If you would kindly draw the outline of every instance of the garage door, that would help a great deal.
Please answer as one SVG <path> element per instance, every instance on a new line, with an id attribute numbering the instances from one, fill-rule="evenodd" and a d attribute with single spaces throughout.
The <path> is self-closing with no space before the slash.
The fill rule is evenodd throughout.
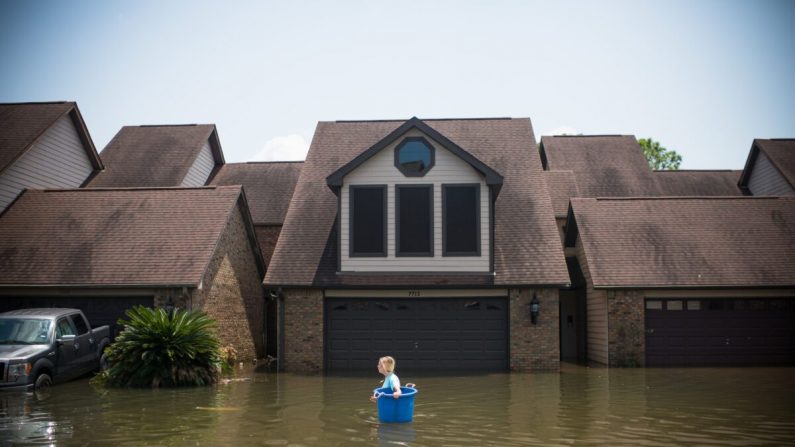
<path id="1" fill-rule="evenodd" d="M 795 364 L 795 299 L 780 299 L 760 298 L 756 299 L 682 299 L 646 300 L 646 361 L 648 366 L 776 365 Z"/>
<path id="2" fill-rule="evenodd" d="M 136 305 L 153 306 L 153 297 L 100 297 L 0 297 L 0 312 L 18 309 L 51 307 L 62 308 L 74 308 L 82 310 L 89 320 L 92 327 L 106 325 L 110 326 L 112 338 L 116 336 L 121 329 L 116 323 L 118 319 L 124 317 L 124 311 Z"/>
<path id="3" fill-rule="evenodd" d="M 504 371 L 508 369 L 508 301 L 504 298 L 480 298 L 370 299 L 328 298 L 325 303 L 326 345 L 326 367 L 328 371 L 374 370 L 379 356 L 390 355 L 396 358 L 400 370 L 426 371 L 435 370 Z"/>

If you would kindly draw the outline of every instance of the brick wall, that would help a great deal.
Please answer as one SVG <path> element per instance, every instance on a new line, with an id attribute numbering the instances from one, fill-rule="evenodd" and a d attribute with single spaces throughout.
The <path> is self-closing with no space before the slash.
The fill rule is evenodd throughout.
<path id="1" fill-rule="evenodd" d="M 282 363 L 281 368 L 285 371 L 305 373 L 320 373 L 323 369 L 324 348 L 323 307 L 323 292 L 319 289 L 288 289 L 283 292 L 284 297 L 278 305 L 283 307 L 280 311 L 280 319 L 283 315 L 283 321 L 279 324 L 283 325 L 282 342 L 283 351 L 280 360 Z"/>
<path id="2" fill-rule="evenodd" d="M 559 297 L 557 289 L 547 288 L 538 289 L 510 289 L 509 293 L 510 305 L 510 367 L 512 371 L 520 372 L 529 371 L 559 371 L 560 365 L 559 316 Z M 537 325 L 532 325 L 529 311 L 529 307 L 534 291 L 540 302 L 540 310 Z"/>
<path id="3" fill-rule="evenodd" d="M 264 293 L 254 254 L 239 207 L 235 207 L 225 228 L 202 281 L 202 289 L 192 291 L 191 302 L 192 308 L 201 309 L 217 322 L 217 327 L 222 345 L 232 345 L 237 351 L 239 360 L 248 360 L 265 356 L 264 315 Z"/>
<path id="4" fill-rule="evenodd" d="M 639 290 L 621 290 L 615 291 L 609 290 L 607 294 L 608 308 L 608 344 L 609 366 L 625 366 L 632 367 L 645 365 L 645 329 L 643 292 Z"/>

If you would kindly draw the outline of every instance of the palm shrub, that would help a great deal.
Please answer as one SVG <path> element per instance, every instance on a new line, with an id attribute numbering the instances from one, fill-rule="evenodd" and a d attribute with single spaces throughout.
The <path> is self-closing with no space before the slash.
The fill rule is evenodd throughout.
<path id="1" fill-rule="evenodd" d="M 219 379 L 221 360 L 219 351 L 220 345 L 215 330 L 215 321 L 202 312 L 177 309 L 170 313 L 165 310 L 137 306 L 126 311 L 127 320 L 118 321 L 125 328 L 106 351 L 108 364 L 107 369 L 95 377 L 95 383 L 119 387 L 170 387 L 207 385 L 215 383 Z"/>

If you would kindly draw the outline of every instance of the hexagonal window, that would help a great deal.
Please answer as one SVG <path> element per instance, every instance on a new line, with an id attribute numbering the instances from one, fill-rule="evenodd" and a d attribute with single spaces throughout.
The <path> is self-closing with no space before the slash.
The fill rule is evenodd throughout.
<path id="1" fill-rule="evenodd" d="M 407 137 L 395 148 L 395 165 L 405 176 L 414 177 L 424 176 L 433 166 L 435 162 L 435 153 L 434 148 L 424 137 Z"/>

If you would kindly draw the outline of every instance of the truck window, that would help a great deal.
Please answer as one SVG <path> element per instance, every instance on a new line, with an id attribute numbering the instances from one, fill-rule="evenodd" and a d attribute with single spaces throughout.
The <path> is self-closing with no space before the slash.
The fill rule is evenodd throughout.
<path id="1" fill-rule="evenodd" d="M 62 318 L 58 320 L 56 328 L 56 338 L 60 338 L 64 335 L 75 335 L 74 329 L 67 318 Z"/>
<path id="2" fill-rule="evenodd" d="M 72 314 L 71 318 L 77 330 L 77 335 L 83 335 L 89 332 L 88 326 L 85 320 L 81 314 Z"/>

